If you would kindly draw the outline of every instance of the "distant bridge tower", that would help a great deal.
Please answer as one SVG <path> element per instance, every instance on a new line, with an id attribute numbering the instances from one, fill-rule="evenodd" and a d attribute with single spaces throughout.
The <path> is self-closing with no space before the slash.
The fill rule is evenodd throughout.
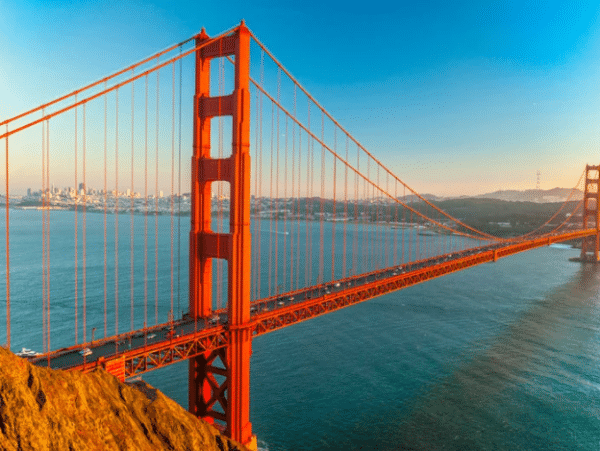
<path id="1" fill-rule="evenodd" d="M 586 165 L 586 176 L 583 207 L 583 229 L 595 228 L 597 232 L 595 236 L 584 237 L 582 241 L 581 257 L 581 261 L 587 261 L 600 262 L 599 252 L 600 242 L 600 191 L 599 187 L 600 171 L 600 165 L 596 166 Z"/>
<path id="2" fill-rule="evenodd" d="M 250 222 L 250 103 L 249 82 L 250 32 L 243 23 L 231 34 L 207 44 L 210 39 L 203 29 L 196 39 L 197 46 L 206 44 L 196 52 L 196 75 L 194 105 L 194 135 L 192 165 L 190 253 L 190 315 L 194 318 L 208 318 L 212 313 L 212 258 L 222 259 L 228 262 L 228 328 L 225 332 L 227 345 L 189 360 L 189 406 L 190 412 L 211 422 L 218 420 L 226 424 L 226 435 L 256 450 L 256 442 L 249 419 L 251 338 L 250 309 L 250 259 L 251 245 Z M 230 183 L 230 210 L 229 233 L 215 233 L 211 228 L 211 183 L 220 181 Z M 233 93 L 222 96 L 210 96 L 210 64 L 212 59 L 233 56 L 235 67 Z M 211 158 L 211 117 L 232 116 L 232 155 L 225 158 Z"/>

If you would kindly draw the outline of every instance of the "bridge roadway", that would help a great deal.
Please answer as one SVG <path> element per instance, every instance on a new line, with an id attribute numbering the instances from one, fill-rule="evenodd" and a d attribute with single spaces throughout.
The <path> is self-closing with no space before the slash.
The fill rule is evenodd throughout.
<path id="1" fill-rule="evenodd" d="M 467 250 L 445 254 L 368 273 L 259 300 L 252 303 L 250 326 L 254 337 L 262 334 L 428 280 L 521 252 L 563 241 L 597 235 L 594 228 L 524 240 L 505 241 Z M 213 317 L 194 320 L 186 314 L 179 320 L 54 351 L 28 360 L 37 365 L 88 372 L 99 366 L 104 367 L 122 379 L 134 376 L 192 357 L 201 353 L 228 346 L 228 335 L 227 313 L 225 309 L 215 312 Z M 89 348 L 91 354 L 87 356 L 80 354 L 83 348 Z"/>

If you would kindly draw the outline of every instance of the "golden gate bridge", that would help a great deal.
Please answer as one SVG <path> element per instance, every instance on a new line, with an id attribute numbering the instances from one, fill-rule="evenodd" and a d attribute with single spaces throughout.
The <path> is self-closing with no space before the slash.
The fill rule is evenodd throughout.
<path id="1" fill-rule="evenodd" d="M 4 142 L 5 263 L 5 334 L 7 347 L 11 347 L 11 300 L 20 296 L 11 282 L 11 256 L 21 251 L 11 236 L 11 215 L 20 204 L 13 192 L 24 183 L 42 182 L 38 208 L 41 213 L 40 263 L 29 277 L 38 279 L 42 324 L 31 329 L 42 331 L 43 353 L 31 359 L 37 365 L 88 372 L 100 366 L 122 380 L 187 359 L 189 363 L 189 412 L 220 427 L 234 440 L 256 448 L 250 420 L 250 359 L 254 337 L 441 276 L 542 246 L 574 239 L 582 240 L 581 261 L 599 261 L 599 166 L 588 166 L 567 200 L 543 225 L 520 237 L 500 238 L 479 230 L 450 215 L 405 184 L 334 119 L 283 66 L 243 23 L 211 39 L 205 31 L 94 83 L 0 123 L 0 143 Z M 188 311 L 182 312 L 173 303 L 181 298 L 181 217 L 189 218 L 189 274 L 182 274 L 190 289 L 182 295 Z M 68 334 L 55 332 L 56 303 L 74 319 Z M 72 230 L 57 229 L 56 209 L 72 210 Z M 61 256 L 73 252 L 67 270 L 55 258 L 57 246 Z M 75 187 L 62 194 L 53 184 L 67 180 Z M 102 218 L 100 229 L 88 226 L 92 211 Z M 168 233 L 159 233 L 159 222 L 168 217 Z M 583 200 L 575 201 L 576 187 L 583 188 Z M 27 170 L 13 170 L 25 157 Z M 69 245 L 53 237 L 68 235 Z M 62 305 L 67 291 L 68 307 Z"/>

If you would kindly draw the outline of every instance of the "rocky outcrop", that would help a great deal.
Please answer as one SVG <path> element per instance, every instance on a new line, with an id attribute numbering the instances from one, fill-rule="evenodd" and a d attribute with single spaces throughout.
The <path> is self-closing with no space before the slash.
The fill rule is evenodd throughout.
<path id="1" fill-rule="evenodd" d="M 222 436 L 215 428 L 193 416 L 159 391 L 141 381 L 131 384 L 124 384 L 101 369 L 88 374 L 40 368 L 0 347 L 0 450 L 23 451 L 127 450 L 169 450 L 246 451 L 245 447 Z"/>

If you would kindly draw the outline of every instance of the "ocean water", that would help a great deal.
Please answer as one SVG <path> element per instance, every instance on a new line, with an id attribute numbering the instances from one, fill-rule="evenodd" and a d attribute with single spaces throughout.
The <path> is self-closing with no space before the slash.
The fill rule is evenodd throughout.
<path id="1" fill-rule="evenodd" d="M 254 339 L 251 366 L 251 420 L 261 448 L 272 450 L 599 450 L 600 442 L 600 268 L 567 261 L 578 252 L 565 246 L 551 246 L 459 272 Z M 39 212 L 15 211 L 11 217 L 11 260 L 13 351 L 23 346 L 41 349 L 43 342 L 37 322 L 41 326 L 41 244 Z M 73 212 L 52 212 L 52 250 L 53 348 L 73 341 Z M 103 275 L 103 244 L 97 240 L 95 252 L 90 251 L 93 233 L 88 232 L 88 339 L 92 326 L 102 331 L 103 295 Z M 144 375 L 144 379 L 183 405 L 187 405 L 187 366 L 184 362 Z M 129 260 L 130 230 L 129 217 L 121 217 L 119 237 L 120 263 L 126 275 L 119 283 L 119 329 L 130 326 Z M 174 254 L 174 262 L 181 262 L 172 288 L 169 274 L 160 275 L 158 315 L 184 306 L 187 253 L 181 258 Z M 159 218 L 160 255 L 170 255 L 170 217 Z M 143 314 L 144 286 L 134 285 L 135 324 Z M 103 215 L 87 215 L 88 230 L 102 227 Z M 147 297 L 149 322 L 154 318 L 154 286 Z M 4 305 L 0 314 L 0 343 L 4 341 Z M 142 217 L 134 219 L 136 232 L 144 225 Z M 109 333 L 115 329 L 114 312 L 109 320 Z M 109 287 L 115 287 L 114 276 L 108 275 Z M 148 267 L 154 269 L 154 256 L 150 254 Z M 145 266 L 136 262 L 134 272 Z M 135 247 L 144 241 L 136 236 Z M 61 230 L 65 230 L 65 242 L 61 241 Z M 145 254 L 136 247 L 135 256 Z"/>
<path id="2" fill-rule="evenodd" d="M 599 450 L 600 446 L 600 277 L 597 267 L 567 261 L 577 251 L 550 247 L 515 256 L 438 279 L 256 339 L 252 364 L 252 418 L 255 432 L 269 450 L 338 450 L 342 449 L 387 450 Z"/>

